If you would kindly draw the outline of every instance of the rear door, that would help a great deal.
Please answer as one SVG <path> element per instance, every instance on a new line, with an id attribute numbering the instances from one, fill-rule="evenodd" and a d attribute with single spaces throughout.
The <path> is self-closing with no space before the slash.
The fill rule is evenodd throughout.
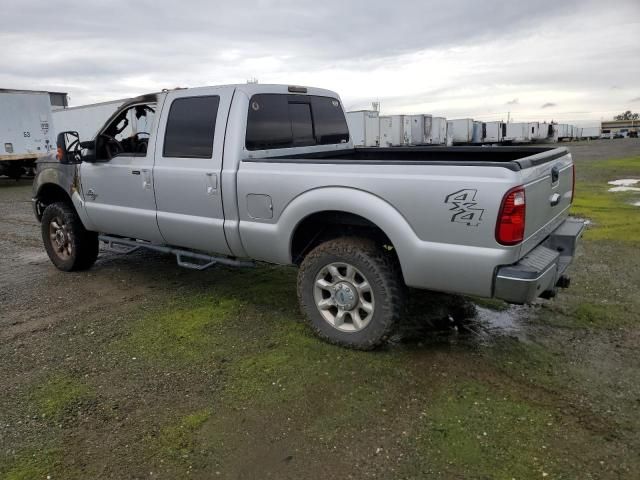
<path id="1" fill-rule="evenodd" d="M 180 90 L 169 93 L 161 115 L 154 170 L 154 185 L 157 208 L 157 224 L 167 244 L 222 254 L 230 254 L 223 228 L 224 220 L 220 182 L 226 121 L 234 89 L 227 87 L 205 89 L 200 94 L 193 90 Z"/>

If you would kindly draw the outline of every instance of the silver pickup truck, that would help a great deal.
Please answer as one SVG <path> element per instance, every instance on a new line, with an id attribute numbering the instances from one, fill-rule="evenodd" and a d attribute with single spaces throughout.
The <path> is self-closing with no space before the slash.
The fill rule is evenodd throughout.
<path id="1" fill-rule="evenodd" d="M 312 328 L 323 338 L 344 346 L 365 349 L 375 347 L 387 339 L 403 313 L 407 287 L 503 299 L 515 303 L 528 303 L 540 296 L 554 296 L 557 287 L 569 286 L 564 272 L 571 261 L 584 223 L 567 218 L 573 195 L 574 170 L 571 156 L 565 148 L 461 147 L 353 148 L 339 95 L 323 89 L 281 85 L 234 85 L 165 91 L 137 97 L 121 105 L 93 140 L 82 141 L 74 131 L 59 134 L 57 154 L 39 161 L 33 188 L 33 203 L 47 253 L 55 266 L 64 271 L 90 268 L 98 256 L 100 241 L 125 252 L 142 247 L 175 254 L 180 266 L 201 269 L 217 264 L 244 266 L 256 261 L 299 266 L 298 291 L 300 305 Z"/>

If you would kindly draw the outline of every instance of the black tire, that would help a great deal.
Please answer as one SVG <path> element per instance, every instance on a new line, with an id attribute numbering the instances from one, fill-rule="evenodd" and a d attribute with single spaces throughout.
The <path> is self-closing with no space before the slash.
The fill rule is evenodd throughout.
<path id="1" fill-rule="evenodd" d="M 62 202 L 56 202 L 47 206 L 43 213 L 41 223 L 41 230 L 44 246 L 51 261 L 57 268 L 63 271 L 73 271 L 89 269 L 98 257 L 99 245 L 97 233 L 88 231 L 83 226 L 76 212 L 69 204 Z"/>
<path id="2" fill-rule="evenodd" d="M 297 287 L 301 309 L 311 327 L 318 336 L 331 343 L 353 349 L 369 350 L 381 345 L 392 336 L 405 309 L 406 301 L 406 289 L 397 259 L 393 253 L 384 249 L 372 240 L 354 237 L 344 237 L 327 241 L 314 248 L 304 259 L 299 269 Z M 370 286 L 370 294 L 375 301 L 373 311 L 365 326 L 356 331 L 342 331 L 325 319 L 318 306 L 315 294 L 317 277 L 331 265 L 345 263 L 357 269 L 356 275 L 365 279 Z M 330 299 L 335 302 L 333 292 Z"/>

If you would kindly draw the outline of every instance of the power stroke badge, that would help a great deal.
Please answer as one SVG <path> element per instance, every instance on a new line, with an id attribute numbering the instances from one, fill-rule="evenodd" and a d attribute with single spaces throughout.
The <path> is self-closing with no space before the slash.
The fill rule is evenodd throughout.
<path id="1" fill-rule="evenodd" d="M 477 190 L 473 189 L 463 189 L 446 196 L 444 203 L 450 206 L 449 210 L 453 212 L 451 218 L 451 222 L 463 223 L 469 226 L 478 226 L 482 220 L 484 209 L 478 208 L 476 200 Z"/>

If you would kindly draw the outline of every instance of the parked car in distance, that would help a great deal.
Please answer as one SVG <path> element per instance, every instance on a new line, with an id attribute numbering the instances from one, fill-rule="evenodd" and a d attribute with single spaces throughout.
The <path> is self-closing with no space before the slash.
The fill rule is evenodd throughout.
<path id="1" fill-rule="evenodd" d="M 98 256 L 100 240 L 112 248 L 131 249 L 145 248 L 175 254 L 180 265 L 200 270 L 214 265 L 249 266 L 255 261 L 298 266 L 298 300 L 311 328 L 323 339 L 351 348 L 370 349 L 384 342 L 394 331 L 404 311 L 408 287 L 497 298 L 516 303 L 528 303 L 540 296 L 550 297 L 569 282 L 564 273 L 572 259 L 584 223 L 568 218 L 575 178 L 572 157 L 565 148 L 473 147 L 443 147 L 353 148 L 340 99 L 333 91 L 307 87 L 250 84 L 162 91 L 126 101 L 90 141 L 81 142 L 74 131 L 59 134 L 57 153 L 39 161 L 33 188 L 33 203 L 46 251 L 54 265 L 64 272 L 90 268 Z"/>

